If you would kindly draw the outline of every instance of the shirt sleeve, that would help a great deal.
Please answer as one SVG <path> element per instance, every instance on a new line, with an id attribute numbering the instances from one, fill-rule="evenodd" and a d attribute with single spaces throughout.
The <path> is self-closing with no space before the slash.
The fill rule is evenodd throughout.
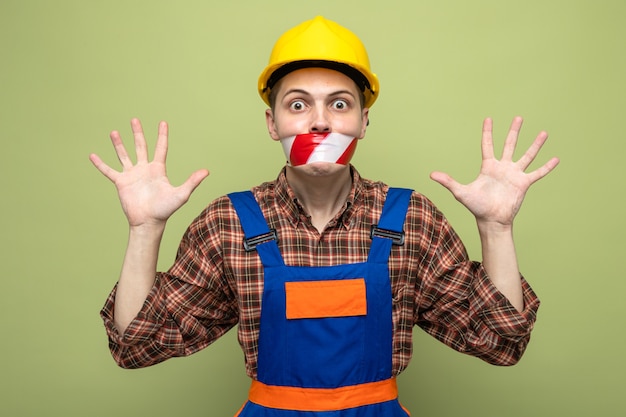
<path id="1" fill-rule="evenodd" d="M 158 273 L 155 282 L 140 311 L 122 335 L 118 333 L 113 320 L 114 303 L 117 286 L 110 293 L 101 312 L 108 338 L 110 351 L 117 364 L 124 368 L 138 368 L 153 365 L 173 357 L 187 356 L 208 346 L 234 326 L 238 320 L 236 298 L 222 271 L 222 259 L 218 235 L 205 215 L 201 215 L 191 224 L 180 243 L 175 261 L 169 271 Z"/>
<path id="2" fill-rule="evenodd" d="M 524 299 L 524 310 L 520 313 L 494 285 L 488 276 L 481 263 L 471 261 L 462 242 L 444 217 L 435 207 L 431 207 L 423 212 L 421 227 L 429 241 L 421 243 L 423 254 L 421 272 L 416 281 L 414 323 L 445 344 L 460 352 L 475 356 L 489 363 L 497 365 L 512 365 L 518 362 L 526 349 L 536 318 L 539 305 L 539 300 L 526 280 L 520 275 Z"/>

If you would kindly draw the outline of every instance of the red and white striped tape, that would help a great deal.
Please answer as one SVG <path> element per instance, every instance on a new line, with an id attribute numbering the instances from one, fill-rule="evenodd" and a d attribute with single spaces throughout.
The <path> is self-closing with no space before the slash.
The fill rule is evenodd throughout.
<path id="1" fill-rule="evenodd" d="M 349 163 L 355 151 L 358 139 L 354 137 L 332 132 L 333 133 L 314 133 L 302 134 L 282 139 L 281 142 L 284 151 L 291 166 L 298 166 L 318 162 L 327 162 L 345 165 Z"/>

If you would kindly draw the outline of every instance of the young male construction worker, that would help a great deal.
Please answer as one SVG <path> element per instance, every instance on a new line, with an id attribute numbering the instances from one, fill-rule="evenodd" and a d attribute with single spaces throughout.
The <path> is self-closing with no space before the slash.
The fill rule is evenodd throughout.
<path id="1" fill-rule="evenodd" d="M 550 172 L 559 163 L 555 157 L 536 171 L 524 173 L 548 136 L 542 131 L 520 161 L 511 161 L 522 119 L 514 119 L 500 161 L 493 157 L 491 120 L 484 121 L 481 172 L 473 184 L 461 185 L 444 173 L 432 173 L 432 179 L 442 184 L 475 215 L 482 243 L 483 263 L 471 262 L 458 236 L 433 204 L 418 193 L 363 179 L 349 161 L 357 143 L 365 135 L 370 108 L 379 95 L 379 81 L 371 71 L 365 48 L 354 34 L 333 22 L 318 16 L 286 32 L 276 43 L 268 65 L 259 78 L 259 94 L 270 107 L 265 113 L 270 137 L 282 143 L 288 162 L 274 181 L 216 199 L 194 220 L 182 240 L 175 263 L 167 273 L 156 273 L 157 255 L 165 223 L 209 173 L 205 170 L 195 171 L 181 187 L 171 187 L 165 173 L 167 124 L 160 123 L 154 161 L 149 161 L 140 121 L 132 120 L 137 162 L 132 163 L 117 131 L 110 135 L 123 169 L 120 173 L 92 154 L 92 163 L 115 184 L 131 230 L 120 279 L 102 311 L 113 356 L 120 366 L 132 368 L 152 365 L 171 357 L 189 355 L 205 347 L 236 325 L 252 386 L 239 416 L 408 416 L 397 400 L 396 376 L 408 366 L 412 350 L 411 331 L 415 324 L 450 347 L 494 364 L 511 365 L 519 360 L 527 345 L 540 302 L 519 272 L 512 237 L 512 222 L 530 185 Z"/>

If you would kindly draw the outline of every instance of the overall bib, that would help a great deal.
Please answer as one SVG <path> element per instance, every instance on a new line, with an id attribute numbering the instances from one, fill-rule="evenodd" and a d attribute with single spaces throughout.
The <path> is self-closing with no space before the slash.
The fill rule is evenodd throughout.
<path id="1" fill-rule="evenodd" d="M 264 287 L 261 309 L 257 379 L 252 382 L 248 400 L 236 416 L 291 417 L 405 417 L 409 415 L 398 402 L 396 381 L 392 374 L 392 297 L 388 266 L 392 244 L 403 244 L 403 226 L 412 190 L 390 188 L 378 225 L 372 226 L 372 241 L 367 261 L 361 263 L 321 267 L 286 266 L 277 245 L 275 231 L 270 230 L 252 193 L 248 191 L 229 195 L 242 224 L 246 240 L 244 245 L 248 251 L 256 250 L 264 266 Z"/>

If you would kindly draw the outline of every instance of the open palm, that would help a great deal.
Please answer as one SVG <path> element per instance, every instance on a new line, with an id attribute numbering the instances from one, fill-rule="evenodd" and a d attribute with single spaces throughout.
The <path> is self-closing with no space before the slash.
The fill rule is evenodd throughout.
<path id="1" fill-rule="evenodd" d="M 504 145 L 501 160 L 495 159 L 492 132 L 492 120 L 488 118 L 483 122 L 482 145 L 482 162 L 479 175 L 474 181 L 466 185 L 460 184 L 449 175 L 441 172 L 432 172 L 431 178 L 445 187 L 453 194 L 455 198 L 471 211 L 478 221 L 499 223 L 505 225 L 511 225 L 520 208 L 526 193 L 531 185 L 551 172 L 559 163 L 558 158 L 553 158 L 536 170 L 526 173 L 525 171 L 537 156 L 548 136 L 546 132 L 540 132 L 532 144 L 518 161 L 512 161 L 523 119 L 516 117 L 512 123 Z"/>
<path id="2" fill-rule="evenodd" d="M 100 157 L 94 154 L 90 155 L 90 160 L 101 173 L 115 184 L 123 210 L 131 226 L 165 223 L 174 212 L 187 202 L 191 194 L 202 181 L 209 174 L 207 170 L 199 170 L 195 172 L 180 186 L 176 187 L 170 184 L 166 171 L 166 161 L 168 145 L 168 125 L 164 122 L 159 123 L 158 137 L 153 160 L 149 162 L 147 146 L 140 121 L 133 118 L 131 125 L 134 138 L 136 156 L 137 162 L 133 163 L 121 139 L 119 132 L 113 131 L 110 136 L 117 155 L 122 167 L 122 171 L 118 172 L 102 161 Z"/>

